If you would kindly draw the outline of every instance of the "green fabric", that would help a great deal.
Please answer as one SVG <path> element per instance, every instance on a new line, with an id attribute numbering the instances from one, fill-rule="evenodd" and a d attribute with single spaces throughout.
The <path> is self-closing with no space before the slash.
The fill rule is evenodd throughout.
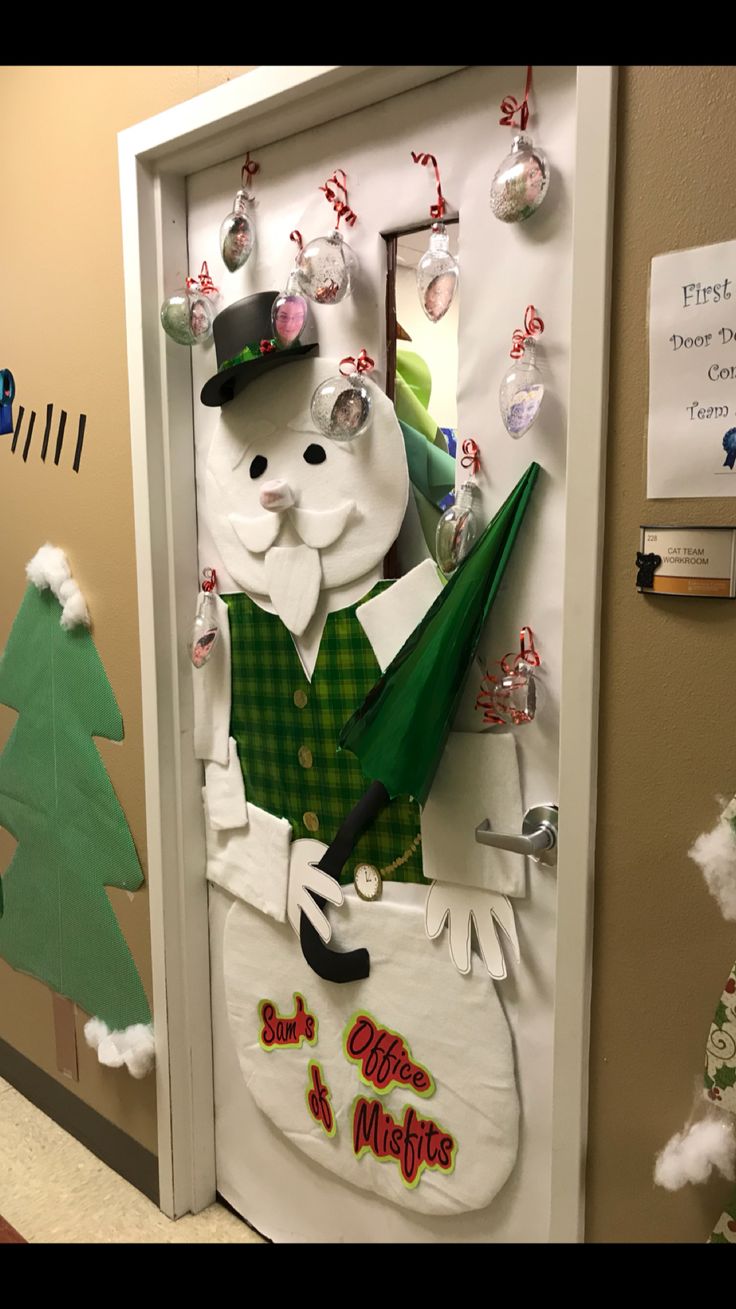
<path id="1" fill-rule="evenodd" d="M 392 796 L 410 795 L 423 804 L 426 800 L 447 738 L 469 669 L 529 501 L 540 467 L 533 462 L 473 548 L 367 697 L 340 734 L 340 745 L 357 755 L 366 778 L 382 782 Z"/>
<path id="2" fill-rule="evenodd" d="M 33 975 L 115 1029 L 150 1021 L 150 1011 L 141 981 L 104 887 L 111 886 L 133 891 L 141 887 L 143 876 L 129 828 L 92 737 L 123 740 L 122 718 L 90 633 L 82 626 L 67 632 L 60 627 L 60 604 L 49 591 L 40 592 L 31 584 L 25 594 L 0 664 L 0 701 L 20 713 L 0 760 L 0 822 L 18 841 L 11 863 L 0 880 L 0 956 L 15 968 Z"/>
<path id="3" fill-rule="evenodd" d="M 300 344 L 298 339 L 285 348 L 280 342 L 275 337 L 268 340 L 267 344 L 273 347 L 272 351 L 261 351 L 261 341 L 246 344 L 237 355 L 221 363 L 218 368 L 218 373 L 244 362 L 263 357 L 264 353 L 283 352 Z"/>
<path id="4" fill-rule="evenodd" d="M 397 371 L 395 379 L 394 407 L 398 418 L 412 427 L 423 436 L 429 442 L 433 444 L 438 440 L 439 426 L 420 402 L 415 394 Z"/>
<path id="5" fill-rule="evenodd" d="M 431 396 L 432 382 L 430 369 L 425 360 L 417 353 L 397 346 L 396 363 L 396 371 L 411 390 L 419 403 L 424 409 L 428 408 Z"/>
<path id="6" fill-rule="evenodd" d="M 244 593 L 222 596 L 228 607 L 232 650 L 232 697 L 231 732 L 237 743 L 248 801 L 291 823 L 294 838 L 314 837 L 328 845 L 366 789 L 358 762 L 337 750 L 339 729 L 367 694 L 381 672 L 372 649 L 355 614 L 356 605 L 328 615 L 311 684 L 307 679 L 290 634 L 278 616 L 264 612 Z M 418 807 L 406 799 L 389 805 L 357 843 L 340 880 L 351 883 L 356 865 L 364 862 L 379 867 L 387 881 L 423 882 L 420 838 L 420 817 Z M 303 822 L 305 813 L 316 814 L 320 827 L 313 831 Z M 310 750 L 313 765 L 304 768 L 298 752 Z M 381 582 L 364 600 L 386 589 L 392 582 Z M 307 699 L 304 708 L 295 703 L 295 692 Z M 407 854 L 399 868 L 389 867 Z"/>
<path id="7" fill-rule="evenodd" d="M 432 444 L 419 432 L 409 424 L 400 420 L 400 425 L 404 439 L 410 478 L 413 486 L 436 507 L 455 486 L 456 463 L 454 458 L 438 446 Z"/>
<path id="8" fill-rule="evenodd" d="M 704 1080 L 708 1098 L 721 1107 L 736 1115 L 736 962 L 727 980 L 710 1029 L 707 1041 Z"/>

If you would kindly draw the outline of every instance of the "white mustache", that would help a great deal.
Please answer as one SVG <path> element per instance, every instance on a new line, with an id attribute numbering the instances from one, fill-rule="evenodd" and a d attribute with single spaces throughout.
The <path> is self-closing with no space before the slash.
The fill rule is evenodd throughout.
<path id="1" fill-rule="evenodd" d="M 267 552 L 275 543 L 282 528 L 285 516 L 290 521 L 303 543 L 313 549 L 324 549 L 335 543 L 342 534 L 349 519 L 356 508 L 355 501 L 347 501 L 333 509 L 323 510 L 312 510 L 292 507 L 282 512 L 269 511 L 253 519 L 234 513 L 228 515 L 229 521 L 242 545 L 251 553 L 258 554 Z"/>

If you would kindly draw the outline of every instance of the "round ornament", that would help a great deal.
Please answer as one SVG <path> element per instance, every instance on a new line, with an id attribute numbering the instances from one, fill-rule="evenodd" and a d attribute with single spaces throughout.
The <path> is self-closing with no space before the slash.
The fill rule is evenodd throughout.
<path id="1" fill-rule="evenodd" d="M 348 357 L 341 361 L 340 374 L 323 382 L 314 391 L 311 402 L 311 415 L 316 427 L 327 437 L 336 442 L 349 442 L 361 436 L 369 425 L 372 414 L 371 384 L 366 381 L 363 375 L 373 367 L 372 361 L 363 349 L 358 358 Z"/>
<path id="2" fill-rule="evenodd" d="M 351 281 L 358 269 L 357 257 L 336 228 L 326 236 L 316 238 L 308 243 L 298 254 L 295 269 L 300 290 L 309 300 L 320 305 L 332 305 L 340 302 L 351 293 Z"/>
<path id="3" fill-rule="evenodd" d="M 206 344 L 212 337 L 213 321 L 219 307 L 220 295 L 211 278 L 205 261 L 198 278 L 187 277 L 186 286 L 178 289 L 164 301 L 160 313 L 162 326 L 169 337 L 177 343 L 187 346 Z"/>

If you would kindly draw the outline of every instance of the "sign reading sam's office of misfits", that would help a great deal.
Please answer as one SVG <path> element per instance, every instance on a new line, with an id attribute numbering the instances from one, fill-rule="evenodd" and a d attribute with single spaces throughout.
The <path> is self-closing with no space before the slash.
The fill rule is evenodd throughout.
<path id="1" fill-rule="evenodd" d="M 715 245 L 661 255 L 652 259 L 649 314 L 649 355 L 648 498 L 736 497 L 736 240 Z"/>

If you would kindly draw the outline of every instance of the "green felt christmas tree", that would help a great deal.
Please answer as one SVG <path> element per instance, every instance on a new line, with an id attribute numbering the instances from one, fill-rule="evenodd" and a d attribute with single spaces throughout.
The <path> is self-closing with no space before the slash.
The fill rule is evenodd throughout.
<path id="1" fill-rule="evenodd" d="M 116 1031 L 151 1019 L 143 986 L 104 887 L 118 887 L 132 892 L 142 885 L 143 875 L 129 828 L 92 737 L 123 740 L 122 718 L 89 630 L 80 626 L 66 631 L 60 626 L 61 606 L 53 594 L 29 585 L 0 663 L 0 701 L 20 714 L 0 759 L 0 823 L 18 841 L 13 858 L 0 879 L 0 954 L 12 967 L 37 977 Z"/>

